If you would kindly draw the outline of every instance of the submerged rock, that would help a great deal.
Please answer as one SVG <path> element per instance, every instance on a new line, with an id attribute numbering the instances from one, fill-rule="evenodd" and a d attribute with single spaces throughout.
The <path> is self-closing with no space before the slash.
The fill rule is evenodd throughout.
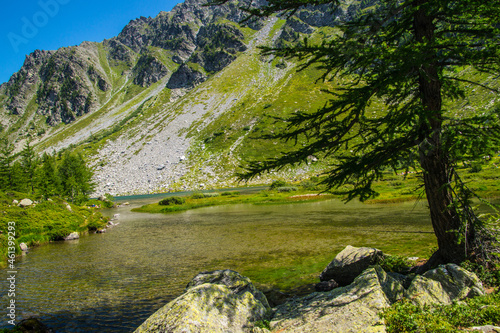
<path id="1" fill-rule="evenodd" d="M 345 333 L 372 332 L 385 332 L 385 326 L 377 314 L 404 296 L 404 288 L 396 280 L 391 278 L 379 265 L 366 270 L 349 286 L 338 288 L 326 293 L 313 293 L 305 297 L 293 299 L 277 307 L 276 312 L 271 322 L 271 327 L 273 331 L 301 333 L 306 332 L 341 332 Z"/>
<path id="2" fill-rule="evenodd" d="M 265 319 L 268 312 L 270 310 L 264 295 L 254 287 L 250 280 L 233 271 L 227 270 L 199 274 L 189 283 L 184 294 L 169 303 L 148 318 L 135 332 L 139 333 L 146 332 L 215 332 L 251 332 L 256 321 Z"/>
<path id="3" fill-rule="evenodd" d="M 54 331 L 40 321 L 40 319 L 34 317 L 32 318 L 25 319 L 20 322 L 14 328 L 15 332 L 38 333 L 51 333 Z"/>
<path id="4" fill-rule="evenodd" d="M 323 281 L 335 280 L 340 286 L 346 286 L 353 282 L 355 278 L 371 265 L 376 264 L 383 256 L 383 252 L 375 248 L 361 247 L 359 248 L 348 245 L 345 249 L 341 251 L 320 275 L 320 280 Z"/>

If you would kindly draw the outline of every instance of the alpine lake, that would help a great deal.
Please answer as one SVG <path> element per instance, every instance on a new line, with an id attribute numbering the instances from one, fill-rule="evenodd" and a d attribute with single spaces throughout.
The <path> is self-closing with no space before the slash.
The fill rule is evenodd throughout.
<path id="1" fill-rule="evenodd" d="M 293 293 L 294 288 L 318 282 L 318 276 L 327 264 L 347 245 L 377 247 L 386 253 L 416 257 L 428 257 L 436 243 L 425 201 L 393 204 L 364 204 L 357 202 L 344 203 L 338 200 L 278 205 L 257 205 L 243 204 L 202 208 L 178 213 L 154 214 L 130 212 L 132 208 L 158 201 L 167 194 L 116 198 L 117 203 L 129 202 L 130 205 L 102 211 L 106 216 L 121 215 L 114 223 L 120 223 L 103 234 L 92 234 L 73 241 L 55 242 L 31 249 L 28 254 L 18 258 L 16 262 L 16 321 L 35 315 L 57 332 L 132 332 L 155 311 L 182 293 L 187 283 L 199 272 L 220 269 L 231 269 L 249 277 L 262 290 L 281 290 Z M 2 269 L 0 296 L 2 304 L 8 303 L 8 269 Z M 3 327 L 7 327 L 6 307 L 2 306 L 1 313 Z"/>

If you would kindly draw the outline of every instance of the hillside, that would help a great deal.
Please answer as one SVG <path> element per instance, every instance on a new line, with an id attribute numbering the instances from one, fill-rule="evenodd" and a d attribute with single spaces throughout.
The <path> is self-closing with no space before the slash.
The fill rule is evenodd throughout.
<path id="1" fill-rule="evenodd" d="M 137 194 L 194 188 L 235 186 L 234 172 L 245 159 L 274 155 L 286 148 L 282 143 L 263 140 L 260 136 L 281 127 L 268 116 L 281 116 L 299 110 L 314 110 L 323 105 L 329 97 L 320 90 L 332 87 L 342 82 L 317 83 L 320 73 L 313 68 L 298 72 L 296 62 L 260 56 L 258 47 L 265 45 L 283 45 L 295 42 L 307 35 L 310 41 L 316 41 L 335 33 L 336 22 L 348 19 L 360 9 L 358 1 L 354 1 L 342 11 L 331 14 L 324 6 L 300 10 L 292 18 L 274 17 L 254 22 L 243 28 L 238 23 L 244 15 L 238 8 L 242 1 L 216 7 L 204 7 L 201 0 L 188 0 L 168 12 L 163 12 L 154 18 L 141 18 L 131 21 L 118 36 L 102 43 L 84 42 L 78 46 L 63 48 L 56 51 L 37 51 L 27 56 L 22 68 L 0 87 L 0 107 L 1 135 L 21 148 L 29 135 L 38 152 L 51 152 L 76 146 L 89 160 L 95 171 L 96 194 L 109 193 L 114 195 Z M 309 164 L 301 168 L 269 176 L 293 179 L 318 174 L 325 166 L 326 162 L 312 155 Z M 467 112 L 476 111 L 495 102 L 496 97 L 478 91 L 467 106 L 455 105 L 452 109 Z M 465 70 L 462 75 L 476 75 Z M 485 77 L 484 81 L 497 79 Z"/>

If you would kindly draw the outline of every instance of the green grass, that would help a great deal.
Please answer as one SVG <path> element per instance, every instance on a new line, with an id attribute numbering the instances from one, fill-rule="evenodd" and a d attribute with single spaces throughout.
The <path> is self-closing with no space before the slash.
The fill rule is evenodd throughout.
<path id="1" fill-rule="evenodd" d="M 132 210 L 136 212 L 159 213 L 168 213 L 184 211 L 198 208 L 223 205 L 246 204 L 273 204 L 296 203 L 316 201 L 333 199 L 333 195 L 309 196 L 300 196 L 302 195 L 311 193 L 311 191 L 301 191 L 284 193 L 280 193 L 276 191 L 261 191 L 261 193 L 244 195 L 225 195 L 201 198 L 187 197 L 183 204 L 165 206 L 158 203 L 146 205 Z"/>
<path id="2" fill-rule="evenodd" d="M 408 333 L 412 332 L 431 333 L 448 333 L 466 331 L 464 328 L 475 326 L 492 325 L 496 326 L 500 325 L 500 294 L 492 294 L 485 296 L 477 297 L 448 305 L 438 305 L 422 307 L 413 304 L 407 300 L 398 302 L 381 314 L 381 317 L 385 319 L 388 333 Z"/>
<path id="3" fill-rule="evenodd" d="M 26 243 L 28 247 L 40 245 L 51 241 L 60 240 L 72 232 L 85 233 L 102 228 L 106 225 L 107 219 L 100 213 L 91 208 L 77 206 L 70 203 L 71 211 L 67 207 L 68 204 L 61 199 L 55 198 L 51 201 L 42 201 L 35 205 L 24 208 L 12 205 L 13 199 L 19 200 L 26 198 L 36 199 L 31 196 L 19 193 L 0 193 L 0 241 L 0 265 L 4 264 L 7 257 L 7 246 L 8 240 L 9 222 L 15 222 L 15 231 L 16 253 L 20 253 L 19 246 L 20 243 Z"/>

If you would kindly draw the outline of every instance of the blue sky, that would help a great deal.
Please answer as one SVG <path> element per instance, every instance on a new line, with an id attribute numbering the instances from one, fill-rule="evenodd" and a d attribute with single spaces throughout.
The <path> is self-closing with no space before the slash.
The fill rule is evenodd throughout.
<path id="1" fill-rule="evenodd" d="M 94 41 L 99 42 L 117 35 L 129 21 L 141 16 L 154 17 L 161 11 L 170 11 L 180 0 L 72 0 L 23 0 L 21 1 L 4 1 L 0 13 L 0 84 L 9 80 L 10 76 L 19 70 L 24 62 L 25 56 L 37 49 L 48 50 L 55 50 L 61 47 L 77 45 L 84 41 Z"/>

